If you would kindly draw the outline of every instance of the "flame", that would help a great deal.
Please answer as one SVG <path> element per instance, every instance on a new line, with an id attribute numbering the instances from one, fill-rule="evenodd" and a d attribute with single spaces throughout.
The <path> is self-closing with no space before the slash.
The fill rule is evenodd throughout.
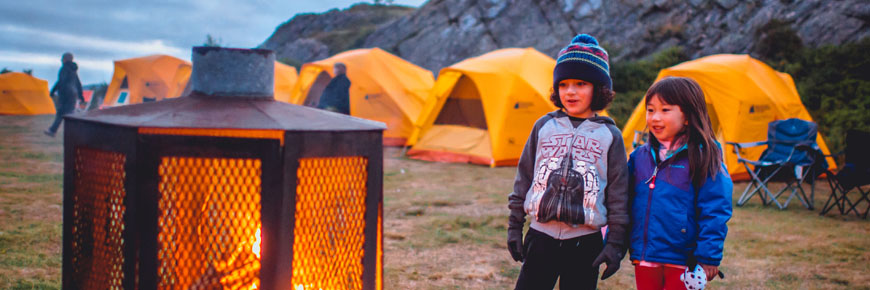
<path id="1" fill-rule="evenodd" d="M 261 257 L 261 247 L 260 249 L 261 241 L 261 228 L 258 228 L 255 235 L 255 240 L 252 245 L 251 249 L 258 259 Z"/>
<path id="2" fill-rule="evenodd" d="M 294 290 L 304 290 L 308 289 L 313 290 L 313 288 L 310 284 L 308 285 L 296 285 L 294 288 Z M 318 288 L 319 290 L 323 290 L 322 288 Z M 306 287 L 307 286 L 309 287 Z"/>
<path id="3" fill-rule="evenodd" d="M 261 257 L 261 227 L 258 227 L 254 238 L 255 240 L 252 244 L 251 250 L 257 258 L 259 260 Z M 258 289 L 257 284 L 256 282 L 251 284 L 249 288 L 250 290 L 254 290 Z"/>

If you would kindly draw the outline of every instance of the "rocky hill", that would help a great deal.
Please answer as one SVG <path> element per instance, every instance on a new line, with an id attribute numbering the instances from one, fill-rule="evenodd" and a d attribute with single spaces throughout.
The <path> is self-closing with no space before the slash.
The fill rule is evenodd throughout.
<path id="1" fill-rule="evenodd" d="M 373 5 L 361 3 L 342 10 L 333 9 L 321 14 L 317 13 L 311 13 L 299 14 L 279 26 L 273 34 L 259 47 L 274 50 L 278 59 L 290 64 L 296 65 L 325 58 L 329 56 L 348 49 L 361 47 L 364 43 L 367 36 L 376 30 L 378 26 L 414 12 L 415 8 L 395 5 Z"/>
<path id="2" fill-rule="evenodd" d="M 794 32 L 801 44 L 811 47 L 852 42 L 870 36 L 870 1 L 862 0 L 687 0 L 442 0 L 431 0 L 418 9 L 400 7 L 370 18 L 373 5 L 365 5 L 365 13 L 354 12 L 355 6 L 345 10 L 332 10 L 322 15 L 310 14 L 298 15 L 280 27 L 261 47 L 277 50 L 279 58 L 286 57 L 305 62 L 325 57 L 349 48 L 364 47 L 381 47 L 417 64 L 434 71 L 466 58 L 504 47 L 533 47 L 553 57 L 577 33 L 592 33 L 610 52 L 612 61 L 641 58 L 671 46 L 681 46 L 689 56 L 694 57 L 718 53 L 753 53 L 759 50 L 771 27 L 786 28 Z M 394 6 L 377 6 L 384 10 Z"/>

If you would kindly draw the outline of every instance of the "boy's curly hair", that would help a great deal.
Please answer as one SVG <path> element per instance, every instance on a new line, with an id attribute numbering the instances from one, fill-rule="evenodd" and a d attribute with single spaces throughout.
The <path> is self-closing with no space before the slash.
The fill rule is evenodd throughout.
<path id="1" fill-rule="evenodd" d="M 593 91 L 593 97 L 590 106 L 592 111 L 600 111 L 606 108 L 613 101 L 615 93 L 610 89 L 605 86 L 595 84 Z M 552 88 L 551 90 L 550 101 L 556 106 L 561 109 L 565 108 L 560 99 L 557 88 Z"/>

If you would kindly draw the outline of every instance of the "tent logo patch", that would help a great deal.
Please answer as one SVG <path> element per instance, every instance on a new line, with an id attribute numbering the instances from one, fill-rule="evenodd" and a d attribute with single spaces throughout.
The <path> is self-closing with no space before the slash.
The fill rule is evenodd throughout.
<path id="1" fill-rule="evenodd" d="M 518 102 L 514 104 L 514 109 L 522 109 L 530 107 L 532 107 L 533 104 L 530 102 Z"/>
<path id="2" fill-rule="evenodd" d="M 750 114 L 755 113 L 762 113 L 771 109 L 769 105 L 752 105 L 751 107 L 750 105 L 749 112 Z"/>

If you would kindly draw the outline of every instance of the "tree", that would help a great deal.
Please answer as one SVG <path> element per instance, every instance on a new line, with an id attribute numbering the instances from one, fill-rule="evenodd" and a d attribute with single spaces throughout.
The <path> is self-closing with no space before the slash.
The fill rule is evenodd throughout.
<path id="1" fill-rule="evenodd" d="M 207 33 L 206 40 L 203 44 L 203 46 L 208 47 L 221 47 L 222 45 L 222 39 L 214 37 L 210 34 L 208 34 Z"/>
<path id="2" fill-rule="evenodd" d="M 32 76 L 33 69 L 23 69 L 22 72 L 24 73 Z"/>
<path id="3" fill-rule="evenodd" d="M 3 74 L 7 73 L 12 72 L 12 71 L 5 67 L 1 70 L 0 69 L 0 74 Z"/>

